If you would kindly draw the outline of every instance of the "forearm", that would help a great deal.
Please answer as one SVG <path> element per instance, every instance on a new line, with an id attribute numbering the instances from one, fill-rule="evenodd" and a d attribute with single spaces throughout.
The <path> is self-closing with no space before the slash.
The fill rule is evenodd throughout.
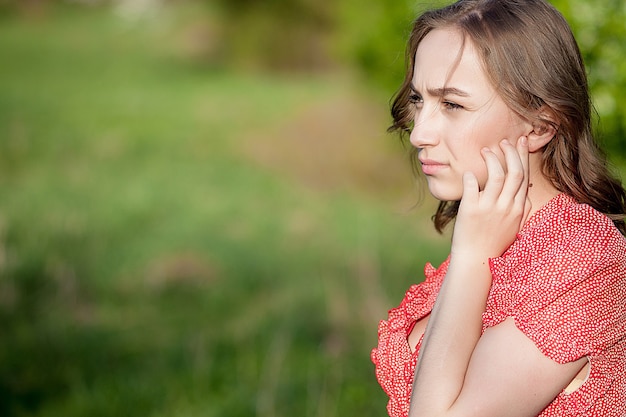
<path id="1" fill-rule="evenodd" d="M 422 343 L 416 370 L 411 401 L 410 417 L 426 416 L 430 417 L 451 415 L 455 401 L 462 389 L 465 376 L 472 353 L 481 335 L 482 325 L 482 315 L 491 283 L 491 276 L 487 259 L 476 259 L 453 254 L 445 279 L 432 312 Z"/>
<path id="2" fill-rule="evenodd" d="M 482 317 L 492 280 L 488 261 L 490 257 L 500 256 L 513 241 L 530 210 L 530 205 L 527 198 L 528 182 L 528 154 L 527 140 L 524 136 L 517 141 L 517 149 L 504 139 L 499 145 L 504 154 L 506 170 L 492 150 L 485 148 L 481 150 L 487 166 L 488 180 L 481 191 L 477 179 L 470 171 L 463 174 L 463 193 L 454 227 L 449 268 L 434 307 L 423 339 L 414 381 L 409 417 L 425 416 L 429 417 L 470 416 L 479 403 L 457 404 L 457 400 L 462 392 L 474 350 L 481 339 L 482 327 Z"/>

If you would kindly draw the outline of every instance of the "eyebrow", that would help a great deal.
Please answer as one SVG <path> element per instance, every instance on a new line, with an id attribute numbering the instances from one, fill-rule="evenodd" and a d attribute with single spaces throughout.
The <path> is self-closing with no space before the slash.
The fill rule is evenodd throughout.
<path id="1" fill-rule="evenodd" d="M 454 95 L 462 97 L 468 97 L 471 95 L 464 91 L 457 88 L 451 87 L 441 87 L 443 88 L 427 89 L 427 92 L 431 95 L 437 97 L 443 97 L 447 95 Z M 418 93 L 417 89 L 411 84 L 411 90 L 416 93 Z"/>

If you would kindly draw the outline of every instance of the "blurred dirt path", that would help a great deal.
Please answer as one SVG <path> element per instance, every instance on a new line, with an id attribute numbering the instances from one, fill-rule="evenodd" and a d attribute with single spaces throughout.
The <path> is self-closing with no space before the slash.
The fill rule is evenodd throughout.
<path id="1" fill-rule="evenodd" d="M 304 186 L 323 192 L 355 192 L 376 198 L 405 203 L 403 208 L 407 209 L 415 200 L 415 188 L 406 149 L 401 145 L 398 138 L 385 132 L 390 120 L 386 102 L 379 103 L 370 97 L 353 92 L 341 91 L 323 100 L 303 104 L 302 110 L 297 110 L 295 116 L 270 131 L 245 139 L 241 150 L 249 159 L 265 168 L 294 179 Z"/>

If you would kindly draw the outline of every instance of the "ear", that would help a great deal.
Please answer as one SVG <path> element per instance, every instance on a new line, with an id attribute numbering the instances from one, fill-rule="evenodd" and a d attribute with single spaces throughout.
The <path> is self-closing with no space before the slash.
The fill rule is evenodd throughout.
<path id="1" fill-rule="evenodd" d="M 556 135 L 558 127 L 558 121 L 551 109 L 544 107 L 542 107 L 538 113 L 536 120 L 531 123 L 532 129 L 527 136 L 528 140 L 529 152 L 533 153 L 539 151 L 553 139 Z"/>

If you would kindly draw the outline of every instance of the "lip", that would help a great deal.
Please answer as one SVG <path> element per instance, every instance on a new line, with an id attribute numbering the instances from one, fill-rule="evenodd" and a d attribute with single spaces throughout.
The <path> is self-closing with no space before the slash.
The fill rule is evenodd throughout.
<path id="1" fill-rule="evenodd" d="M 445 168 L 447 167 L 447 165 L 437 161 L 428 159 L 422 159 L 420 158 L 419 160 L 423 171 L 425 175 L 433 175 Z"/>

